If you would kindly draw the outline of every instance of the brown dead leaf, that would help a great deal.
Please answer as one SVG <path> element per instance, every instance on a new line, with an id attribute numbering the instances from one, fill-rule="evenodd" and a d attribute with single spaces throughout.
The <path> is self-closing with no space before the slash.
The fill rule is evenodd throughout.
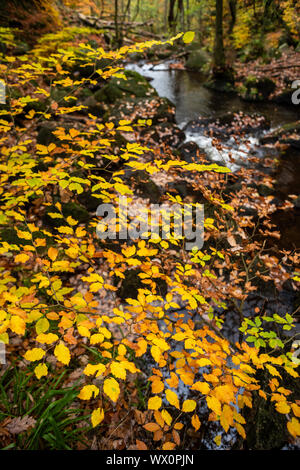
<path id="1" fill-rule="evenodd" d="M 23 417 L 19 417 L 13 418 L 11 422 L 6 426 L 8 430 L 11 434 L 19 434 L 23 432 L 28 430 L 30 428 L 35 426 L 36 420 L 33 418 L 29 416 L 25 416 Z"/>

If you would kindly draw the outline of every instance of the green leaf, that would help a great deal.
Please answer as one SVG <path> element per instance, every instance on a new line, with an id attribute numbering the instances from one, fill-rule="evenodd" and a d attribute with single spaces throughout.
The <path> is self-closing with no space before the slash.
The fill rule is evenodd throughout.
<path id="1" fill-rule="evenodd" d="M 246 341 L 249 342 L 254 342 L 258 339 L 254 336 L 250 336 L 246 338 Z"/>
<path id="2" fill-rule="evenodd" d="M 255 319 L 255 323 L 258 327 L 261 326 L 262 323 L 259 317 L 256 317 Z"/>
<path id="3" fill-rule="evenodd" d="M 42 318 L 37 321 L 35 328 L 38 335 L 47 331 L 48 331 L 50 325 L 48 320 L 46 318 Z"/>

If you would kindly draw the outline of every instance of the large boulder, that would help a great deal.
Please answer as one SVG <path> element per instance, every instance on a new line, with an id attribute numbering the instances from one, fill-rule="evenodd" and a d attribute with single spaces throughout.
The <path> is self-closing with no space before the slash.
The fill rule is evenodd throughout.
<path id="1" fill-rule="evenodd" d="M 202 49 L 197 49 L 199 50 L 195 50 L 191 51 L 189 55 L 185 65 L 187 69 L 195 71 L 202 71 L 206 64 L 208 64 L 208 63 L 210 59 L 207 53 Z"/>
<path id="2" fill-rule="evenodd" d="M 148 80 L 136 72 L 127 69 L 124 73 L 126 79 L 114 77 L 105 85 L 101 89 L 95 93 L 94 97 L 96 101 L 109 104 L 113 104 L 120 100 L 129 96 L 134 96 L 138 98 L 141 98 L 153 96 L 157 96 L 157 93 L 154 89 L 149 83 Z"/>
<path id="3" fill-rule="evenodd" d="M 258 77 L 251 75 L 247 76 L 242 85 L 239 89 L 239 93 L 242 99 L 249 101 L 263 101 L 268 99 L 271 94 L 275 91 L 276 85 L 273 80 L 267 77 Z"/>

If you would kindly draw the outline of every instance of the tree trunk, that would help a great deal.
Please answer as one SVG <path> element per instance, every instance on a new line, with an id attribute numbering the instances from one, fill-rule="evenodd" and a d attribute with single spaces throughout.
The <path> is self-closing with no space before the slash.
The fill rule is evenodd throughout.
<path id="1" fill-rule="evenodd" d="M 237 2 L 237 0 L 229 0 L 229 6 L 231 17 L 230 23 L 229 26 L 229 32 L 228 30 L 229 35 L 232 35 L 233 29 L 235 25 L 236 21 Z"/>
<path id="2" fill-rule="evenodd" d="M 223 42 L 223 0 L 216 0 L 216 22 L 215 33 L 214 56 L 214 68 L 219 69 L 223 69 L 225 65 L 224 43 Z"/>
<path id="3" fill-rule="evenodd" d="M 184 9 L 184 5 L 183 0 L 178 0 L 178 6 L 180 21 L 180 27 L 182 31 L 185 29 Z"/>
<path id="4" fill-rule="evenodd" d="M 187 10 L 186 16 L 187 30 L 190 30 L 191 25 L 190 18 L 190 10 L 189 12 L 190 6 L 190 0 L 186 0 L 186 12 Z"/>
<path id="5" fill-rule="evenodd" d="M 175 26 L 175 15 L 174 13 L 176 0 L 170 0 L 169 9 L 168 21 L 169 29 L 173 31 Z"/>
<path id="6" fill-rule="evenodd" d="M 115 32 L 115 40 L 116 44 L 120 47 L 122 43 L 122 38 L 120 33 L 119 22 L 119 0 L 115 0 L 115 9 L 114 14 Z"/>

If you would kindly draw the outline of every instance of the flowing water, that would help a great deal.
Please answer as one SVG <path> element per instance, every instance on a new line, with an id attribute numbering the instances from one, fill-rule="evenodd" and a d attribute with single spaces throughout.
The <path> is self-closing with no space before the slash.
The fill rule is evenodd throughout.
<path id="1" fill-rule="evenodd" d="M 169 69 L 169 62 L 155 64 L 143 62 L 127 64 L 126 68 L 133 70 L 148 78 L 160 96 L 168 98 L 176 107 L 176 121 L 178 126 L 185 131 L 186 141 L 195 141 L 200 149 L 204 151 L 210 160 L 215 161 L 230 167 L 233 172 L 241 166 L 247 166 L 247 154 L 250 148 L 252 154 L 259 157 L 265 155 L 265 150 L 260 144 L 259 140 L 265 133 L 300 119 L 300 106 L 284 106 L 269 102 L 248 102 L 241 99 L 234 93 L 225 93 L 217 92 L 207 88 L 204 84 L 205 78 L 202 74 L 185 70 Z M 210 118 L 217 119 L 229 113 L 241 113 L 249 115 L 259 115 L 264 117 L 269 124 L 269 129 L 256 132 L 250 132 L 237 144 L 232 137 L 224 142 L 225 148 L 221 152 L 212 145 L 212 138 L 192 126 L 191 122 L 201 118 Z M 299 195 L 300 181 L 300 150 L 288 149 L 281 156 L 276 172 L 276 196 L 283 200 L 290 194 Z M 282 248 L 300 248 L 300 229 L 299 216 L 290 218 L 289 213 L 281 220 L 275 220 L 282 230 Z M 278 152 L 270 150 L 270 156 L 279 157 Z M 231 160 L 231 156 L 236 160 L 234 164 Z"/>
<path id="2" fill-rule="evenodd" d="M 161 97 L 165 97 L 171 100 L 176 107 L 176 119 L 177 123 L 180 127 L 192 120 L 202 117 L 218 117 L 223 115 L 228 112 L 243 112 L 248 114 L 259 113 L 265 116 L 271 123 L 272 128 L 282 125 L 286 123 L 295 121 L 300 118 L 300 110 L 295 106 L 287 107 L 276 105 L 272 103 L 251 103 L 241 100 L 236 94 L 222 93 L 211 90 L 204 86 L 205 79 L 203 75 L 199 73 L 183 70 L 170 70 L 167 63 L 154 65 L 142 62 L 138 64 L 134 63 L 126 65 L 127 69 L 135 70 L 142 75 L 151 79 L 151 84 L 156 90 Z"/>

